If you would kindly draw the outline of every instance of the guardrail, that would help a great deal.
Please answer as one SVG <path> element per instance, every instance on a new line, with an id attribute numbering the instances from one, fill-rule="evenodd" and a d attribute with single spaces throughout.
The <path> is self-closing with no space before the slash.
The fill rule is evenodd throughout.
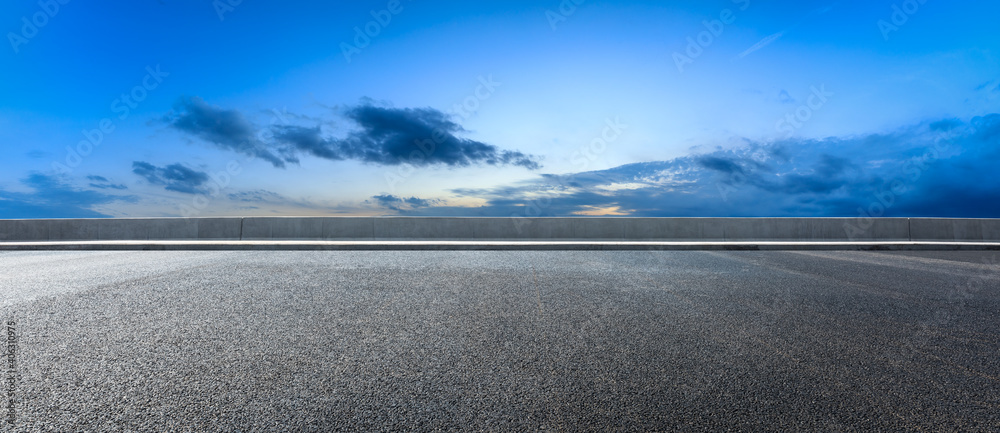
<path id="1" fill-rule="evenodd" d="M 855 218 L 694 218 L 564 217 L 513 218 L 491 217 L 222 217 L 215 218 L 62 219 L 0 220 L 0 242 L 155 240 L 309 240 L 379 241 L 384 240 L 564 240 L 593 241 L 704 241 L 708 242 L 745 241 L 835 241 L 845 242 L 900 241 L 929 241 L 1000 242 L 1000 219 L 890 218 L 861 219 Z"/>

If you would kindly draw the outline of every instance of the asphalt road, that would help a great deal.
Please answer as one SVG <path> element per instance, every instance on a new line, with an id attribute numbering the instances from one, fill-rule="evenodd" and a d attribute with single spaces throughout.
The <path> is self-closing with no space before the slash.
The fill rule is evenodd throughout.
<path id="1" fill-rule="evenodd" d="M 1000 254 L 987 252 L 507 252 L 471 251 L 383 252 L 6 252 L 0 253 L 0 319 L 15 321 L 16 362 L 15 415 L 19 431 L 538 431 L 1000 431 Z M 7 354 L 2 356 L 3 396 L 9 391 Z M 7 404 L 0 406 L 0 427 L 9 429 Z"/>

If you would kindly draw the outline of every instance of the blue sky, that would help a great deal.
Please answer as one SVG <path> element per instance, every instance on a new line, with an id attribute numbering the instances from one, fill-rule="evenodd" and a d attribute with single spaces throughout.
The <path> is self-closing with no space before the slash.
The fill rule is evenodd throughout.
<path id="1" fill-rule="evenodd" d="M 1000 3 L 966 1 L 597 1 L 593 0 L 441 2 L 401 0 L 338 2 L 203 0 L 139 0 L 131 2 L 46 0 L 0 4 L 0 28 L 7 42 L 0 49 L 0 218 L 129 217 L 250 215 L 679 216 L 1000 216 L 1000 113 L 1000 34 L 995 29 Z"/>

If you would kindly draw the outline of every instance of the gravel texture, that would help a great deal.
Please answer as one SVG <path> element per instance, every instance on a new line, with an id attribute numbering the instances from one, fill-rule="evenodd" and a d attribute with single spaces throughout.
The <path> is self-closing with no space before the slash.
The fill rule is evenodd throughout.
<path id="1" fill-rule="evenodd" d="M 16 427 L 6 423 L 6 408 L 0 408 L 0 430 L 61 432 L 406 431 L 1000 431 L 1000 261 L 994 252 L 723 252 L 685 251 L 561 252 L 465 251 L 273 252 L 233 251 L 225 252 L 0 252 L 0 320 L 16 320 Z"/>

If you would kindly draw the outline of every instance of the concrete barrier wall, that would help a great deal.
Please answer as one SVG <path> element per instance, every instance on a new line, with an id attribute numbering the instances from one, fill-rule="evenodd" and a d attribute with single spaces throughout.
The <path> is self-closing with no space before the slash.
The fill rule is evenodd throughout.
<path id="1" fill-rule="evenodd" d="M 0 241 L 227 240 L 262 240 L 285 239 L 320 240 L 527 240 L 690 241 L 1000 241 L 1000 219 L 879 218 L 875 219 L 843 218 L 597 218 L 396 217 L 224 217 L 217 218 L 74 219 L 20 220 L 0 220 Z"/>
<path id="2" fill-rule="evenodd" d="M 150 218 L 148 219 L 51 219 L 29 220 L 0 220 L 0 241 L 48 241 L 125 240 L 240 240 L 242 218 Z"/>
<path id="3" fill-rule="evenodd" d="M 245 217 L 243 221 L 242 240 L 296 239 L 340 240 L 363 239 L 374 239 L 374 234 L 372 217 Z"/>
<path id="4" fill-rule="evenodd" d="M 930 241 L 937 241 L 959 239 L 974 241 L 995 241 L 1000 240 L 1000 219 L 944 219 L 912 218 L 910 224 L 911 236 L 913 240 Z"/>

